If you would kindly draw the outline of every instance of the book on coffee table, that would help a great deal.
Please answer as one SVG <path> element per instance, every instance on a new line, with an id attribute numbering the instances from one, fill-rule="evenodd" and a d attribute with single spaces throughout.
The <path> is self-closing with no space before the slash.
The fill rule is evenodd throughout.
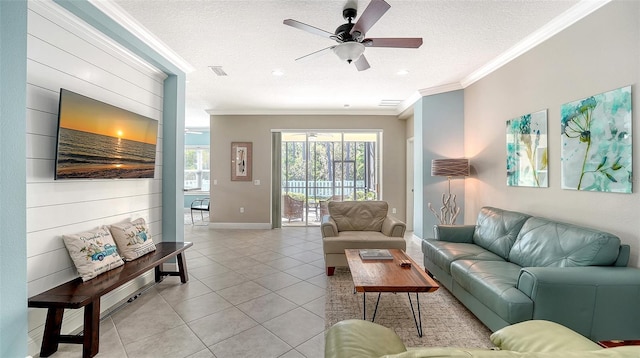
<path id="1" fill-rule="evenodd" d="M 390 252 L 388 251 L 390 250 L 382 249 L 362 249 L 358 251 L 362 260 L 389 260 L 394 258 Z"/>

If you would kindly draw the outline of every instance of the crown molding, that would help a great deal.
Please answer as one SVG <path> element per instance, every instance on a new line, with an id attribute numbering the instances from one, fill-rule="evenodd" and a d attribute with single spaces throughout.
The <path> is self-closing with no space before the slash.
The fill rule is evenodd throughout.
<path id="1" fill-rule="evenodd" d="M 422 89 L 421 88 L 418 92 L 421 97 L 444 93 L 462 89 L 465 88 L 460 84 L 462 83 L 455 82 L 453 83 L 447 84 L 428 88 Z"/>
<path id="2" fill-rule="evenodd" d="M 454 83 L 422 89 L 417 91 L 397 106 L 396 114 L 402 117 L 407 116 L 414 104 L 422 97 L 432 95 L 448 92 L 465 88 L 493 72 L 557 34 L 573 24 L 597 10 L 612 0 L 582 0 L 524 39 L 477 70 L 465 77 L 458 83 Z"/>
<path id="3" fill-rule="evenodd" d="M 318 116 L 326 115 L 337 116 L 335 115 L 350 116 L 364 115 L 371 116 L 397 116 L 398 113 L 395 107 L 385 109 L 372 109 L 358 110 L 350 108 L 340 109 L 231 109 L 227 110 L 221 109 L 208 109 L 204 111 L 210 115 L 245 115 L 249 116 L 254 115 L 295 115 Z"/>
<path id="4" fill-rule="evenodd" d="M 164 72 L 146 62 L 112 39 L 80 19 L 64 8 L 50 0 L 46 1 L 28 1 L 29 9 L 43 16 L 47 16 L 54 19 L 60 26 L 68 31 L 72 31 L 79 37 L 91 43 L 102 50 L 116 57 L 120 60 L 147 75 L 160 81 L 164 80 L 167 76 Z"/>
<path id="5" fill-rule="evenodd" d="M 417 91 L 416 91 L 410 96 L 400 103 L 396 108 L 397 114 L 401 117 L 405 115 L 408 115 L 409 110 L 413 110 L 413 105 L 422 97 L 419 90 Z"/>
<path id="6" fill-rule="evenodd" d="M 94 6 L 121 26 L 126 30 L 149 46 L 155 51 L 165 58 L 179 69 L 185 73 L 193 72 L 195 68 L 175 52 L 130 15 L 121 7 L 111 0 L 87 0 Z"/>
<path id="7" fill-rule="evenodd" d="M 467 87 L 486 76 L 542 43 L 593 12 L 610 2 L 612 0 L 583 0 L 578 3 L 561 14 L 548 23 L 525 38 L 514 46 L 464 78 L 460 82 L 463 88 Z"/>
<path id="8" fill-rule="evenodd" d="M 398 105 L 396 110 L 396 114 L 401 117 L 406 117 L 408 112 L 407 111 L 412 108 L 415 103 L 423 97 L 457 90 L 464 89 L 460 83 L 455 82 L 453 83 L 447 84 L 428 88 L 420 89 L 413 94 Z"/>

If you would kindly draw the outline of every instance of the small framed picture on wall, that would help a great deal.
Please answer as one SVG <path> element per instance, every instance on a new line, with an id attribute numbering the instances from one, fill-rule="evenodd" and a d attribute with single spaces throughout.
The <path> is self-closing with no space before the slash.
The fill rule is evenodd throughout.
<path id="1" fill-rule="evenodd" d="M 252 181 L 252 142 L 231 142 L 231 181 Z"/>

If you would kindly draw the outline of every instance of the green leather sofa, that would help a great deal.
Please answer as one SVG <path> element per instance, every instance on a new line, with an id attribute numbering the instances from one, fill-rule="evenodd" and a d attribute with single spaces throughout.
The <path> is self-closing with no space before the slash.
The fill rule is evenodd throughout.
<path id="1" fill-rule="evenodd" d="M 630 249 L 628 245 L 621 245 L 619 237 L 604 232 L 516 212 L 489 207 L 480 209 L 476 225 L 445 226 L 437 225 L 434 229 L 436 238 L 423 240 L 422 247 L 425 268 L 433 276 L 489 328 L 494 331 L 512 324 L 528 320 L 547 320 L 559 323 L 594 341 L 617 339 L 640 339 L 640 269 L 627 267 Z"/>
<path id="2" fill-rule="evenodd" d="M 406 348 L 400 338 L 390 329 L 368 321 L 358 320 L 346 320 L 337 323 L 328 330 L 325 340 L 325 358 L 369 358 L 374 357 L 397 358 L 459 357 L 506 358 L 512 357 L 531 358 L 640 358 L 640 346 L 625 346 L 613 348 L 604 348 L 575 332 L 561 325 L 549 321 L 539 320 L 532 320 L 509 326 L 495 332 L 489 337 L 496 348 L 492 349 L 441 347 Z"/>

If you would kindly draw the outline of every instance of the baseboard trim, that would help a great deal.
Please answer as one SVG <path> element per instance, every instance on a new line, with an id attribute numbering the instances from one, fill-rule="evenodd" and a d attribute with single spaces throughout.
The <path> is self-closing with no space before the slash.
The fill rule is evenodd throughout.
<path id="1" fill-rule="evenodd" d="M 209 228 L 216 229 L 271 229 L 271 223 L 209 223 Z"/>

